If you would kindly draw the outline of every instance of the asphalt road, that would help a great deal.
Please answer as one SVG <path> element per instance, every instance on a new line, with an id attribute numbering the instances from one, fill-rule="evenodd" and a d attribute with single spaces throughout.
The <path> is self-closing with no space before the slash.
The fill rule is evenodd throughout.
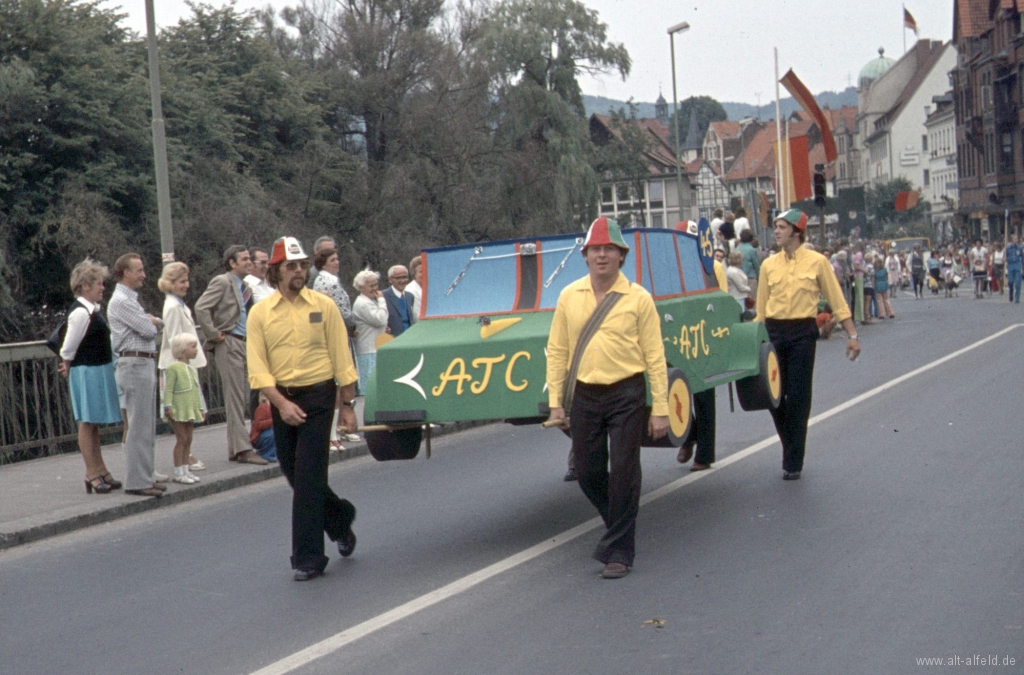
<path id="1" fill-rule="evenodd" d="M 290 491 L 280 479 L 0 553 L 0 673 L 241 673 L 266 672 L 390 674 L 709 673 L 802 673 L 1024 672 L 1024 508 L 1020 494 L 1024 465 L 1022 325 L 969 350 L 957 352 L 1024 320 L 1020 305 L 966 298 L 897 301 L 898 320 L 860 328 L 864 353 L 856 364 L 843 360 L 843 339 L 819 344 L 813 416 L 829 413 L 812 426 L 803 480 L 781 481 L 781 454 L 768 413 L 729 413 L 726 390 L 719 388 L 717 470 L 690 475 L 669 450 L 646 450 L 636 566 L 625 580 L 604 581 L 589 554 L 598 537 L 593 511 L 576 485 L 561 482 L 568 442 L 558 432 L 494 425 L 439 440 L 432 460 L 379 464 L 368 458 L 336 465 L 330 473 L 334 489 L 357 504 L 358 551 L 347 561 L 334 554 L 324 579 L 294 583 L 288 566 Z M 922 658 L 961 659 L 950 666 L 920 666 Z M 297 653 L 311 658 L 290 672 L 287 659 Z"/>

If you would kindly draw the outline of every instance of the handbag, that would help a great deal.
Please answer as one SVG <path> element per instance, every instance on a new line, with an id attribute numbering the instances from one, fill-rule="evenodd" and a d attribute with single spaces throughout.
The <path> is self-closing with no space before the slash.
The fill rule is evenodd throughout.
<path id="1" fill-rule="evenodd" d="M 67 331 L 67 317 L 66 314 L 60 323 L 49 336 L 46 341 L 46 347 L 59 356 Z"/>
<path id="2" fill-rule="evenodd" d="M 45 343 L 46 347 L 59 357 L 67 332 L 67 325 L 68 317 L 75 308 L 84 306 L 76 300 L 62 319 L 59 325 L 50 334 Z M 90 317 L 90 325 L 95 316 L 95 312 Z"/>

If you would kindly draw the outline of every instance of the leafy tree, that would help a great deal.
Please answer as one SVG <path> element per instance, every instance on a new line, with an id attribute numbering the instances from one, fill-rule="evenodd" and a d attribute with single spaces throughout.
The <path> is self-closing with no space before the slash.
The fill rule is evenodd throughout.
<path id="1" fill-rule="evenodd" d="M 906 230 L 914 224 L 923 222 L 928 209 L 927 202 L 920 200 L 914 208 L 903 211 L 896 211 L 895 206 L 898 192 L 915 190 L 912 185 L 906 178 L 898 177 L 888 182 L 880 184 L 875 187 L 866 190 L 865 201 L 872 233 L 879 233 L 886 230 L 894 230 L 900 228 Z"/>
<path id="2" fill-rule="evenodd" d="M 489 13 L 481 50 L 495 75 L 497 140 L 502 148 L 515 151 L 507 154 L 504 212 L 520 227 L 531 232 L 579 230 L 596 210 L 598 179 L 590 164 L 592 151 L 577 76 L 581 73 L 617 72 L 625 79 L 630 69 L 629 55 L 621 44 L 607 43 L 607 27 L 598 18 L 597 12 L 574 0 L 503 0 Z"/>
<path id="3" fill-rule="evenodd" d="M 689 127 L 689 122 L 691 110 L 696 110 L 698 129 L 701 139 L 705 134 L 712 121 L 726 121 L 728 117 L 724 107 L 714 98 L 707 96 L 689 97 L 679 104 L 679 124 L 678 128 L 682 137 L 680 141 L 680 148 L 685 140 Z M 670 116 L 670 141 L 675 144 L 675 133 L 677 128 L 675 118 L 675 111 Z"/>
<path id="4" fill-rule="evenodd" d="M 63 303 L 67 297 L 66 266 L 87 253 L 107 253 L 106 242 L 144 242 L 148 237 L 140 225 L 150 206 L 150 159 L 146 153 L 147 129 L 144 82 L 139 78 L 143 52 L 126 41 L 126 32 L 117 24 L 121 16 L 99 7 L 100 2 L 74 2 L 70 0 L 1 0 L 0 24 L 4 38 L 0 43 L 0 214 L 0 254 L 4 262 L 0 276 L 0 306 L 15 312 L 25 312 L 24 304 Z M 91 249 L 67 233 L 67 209 L 99 228 Z"/>

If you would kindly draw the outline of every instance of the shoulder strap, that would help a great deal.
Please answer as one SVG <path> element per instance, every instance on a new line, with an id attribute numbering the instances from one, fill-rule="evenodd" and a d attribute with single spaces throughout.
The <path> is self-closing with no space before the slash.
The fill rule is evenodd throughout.
<path id="1" fill-rule="evenodd" d="M 581 331 L 570 365 L 564 385 L 562 400 L 563 407 L 568 413 L 570 409 L 579 367 L 584 351 L 607 317 L 611 310 L 623 294 L 609 291 L 595 309 Z"/>

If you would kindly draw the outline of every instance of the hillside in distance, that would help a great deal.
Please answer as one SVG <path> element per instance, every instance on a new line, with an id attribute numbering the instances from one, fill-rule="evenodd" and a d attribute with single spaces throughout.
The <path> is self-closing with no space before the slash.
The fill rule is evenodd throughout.
<path id="1" fill-rule="evenodd" d="M 754 117 L 765 120 L 775 118 L 775 106 L 774 101 L 758 106 L 746 103 L 720 102 L 727 114 L 729 120 L 740 120 L 746 117 Z M 856 89 L 851 86 L 841 92 L 827 91 L 819 93 L 815 97 L 820 107 L 836 109 L 845 106 L 857 106 Z M 615 110 L 626 107 L 626 102 L 602 97 L 584 95 L 583 100 L 588 118 L 593 113 L 607 114 L 610 109 Z M 638 108 L 638 116 L 642 118 L 655 118 L 655 103 L 634 102 Z M 788 116 L 799 107 L 790 96 L 780 100 L 780 107 L 783 117 Z M 669 114 L 673 103 L 669 100 Z"/>

